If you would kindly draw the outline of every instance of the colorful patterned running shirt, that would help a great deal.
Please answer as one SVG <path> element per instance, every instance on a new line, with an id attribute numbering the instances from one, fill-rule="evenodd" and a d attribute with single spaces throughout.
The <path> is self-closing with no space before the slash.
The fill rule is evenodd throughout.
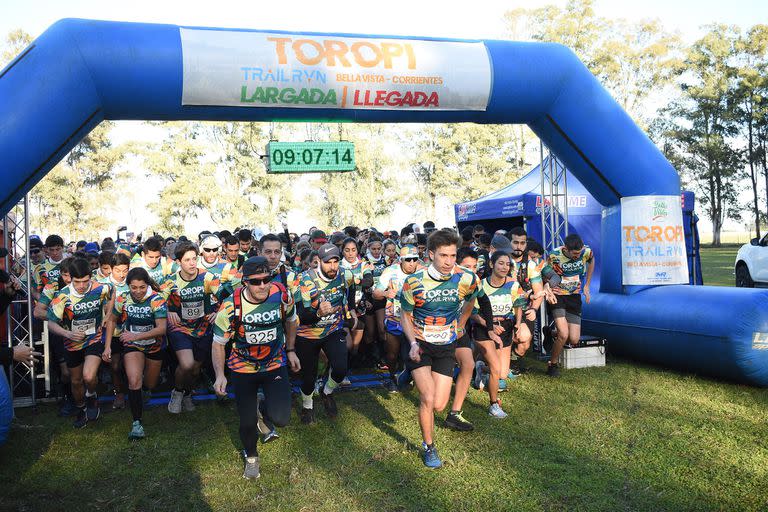
<path id="1" fill-rule="evenodd" d="M 553 288 L 553 292 L 558 295 L 577 295 L 581 293 L 582 285 L 581 279 L 586 273 L 589 265 L 593 259 L 593 255 L 592 251 L 588 246 L 584 246 L 579 256 L 575 259 L 568 258 L 563 252 L 564 247 L 560 247 L 548 255 L 548 264 L 552 269 L 556 273 L 561 277 L 561 281 L 559 285 Z"/>
<path id="2" fill-rule="evenodd" d="M 491 284 L 491 277 L 481 280 L 481 287 L 484 293 L 490 299 L 494 322 L 500 322 L 506 320 L 514 319 L 515 316 L 514 309 L 528 303 L 525 293 L 520 286 L 517 280 L 507 276 L 502 286 L 496 287 Z M 479 313 L 479 305 L 476 303 L 473 310 L 474 313 Z"/>
<path id="3" fill-rule="evenodd" d="M 178 314 L 180 321 L 178 325 L 168 327 L 168 331 L 181 332 L 192 337 L 199 338 L 203 337 L 208 333 L 210 326 L 208 317 L 214 310 L 214 304 L 211 299 L 218 292 L 220 285 L 218 277 L 214 274 L 199 270 L 196 277 L 188 281 L 183 278 L 180 270 L 169 278 L 167 284 L 167 303 L 168 311 Z"/>
<path id="4" fill-rule="evenodd" d="M 300 324 L 296 335 L 304 338 L 316 340 L 324 338 L 341 329 L 348 312 L 347 292 L 354 284 L 354 275 L 340 267 L 337 274 L 332 280 L 327 281 L 319 275 L 319 271 L 313 269 L 303 272 L 298 279 L 298 286 L 294 293 L 295 303 L 301 302 L 302 307 L 316 311 L 321 301 L 329 301 L 333 307 L 340 307 L 339 311 L 319 319 L 318 323 L 306 325 Z"/>
<path id="5" fill-rule="evenodd" d="M 374 288 L 378 283 L 380 277 L 384 270 L 388 266 L 385 258 L 382 252 L 382 256 L 378 260 L 369 255 L 364 259 L 364 263 L 369 267 L 373 277 L 374 281 Z"/>
<path id="6" fill-rule="evenodd" d="M 151 269 L 142 256 L 138 255 L 138 259 L 131 260 L 130 268 L 144 268 L 148 273 L 150 278 L 165 291 L 166 281 L 174 274 L 166 274 L 162 260 L 154 267 Z M 164 295 L 167 296 L 164 291 Z"/>
<path id="7" fill-rule="evenodd" d="M 147 333 L 155 328 L 157 319 L 167 318 L 167 308 L 165 299 L 159 294 L 149 289 L 146 296 L 140 301 L 136 301 L 130 293 L 121 294 L 116 298 L 113 309 L 113 314 L 116 319 L 116 337 L 122 332 Z M 162 337 L 154 338 L 122 343 L 126 347 L 142 348 L 157 343 L 162 343 Z"/>
<path id="8" fill-rule="evenodd" d="M 48 320 L 55 322 L 62 326 L 76 332 L 84 333 L 84 340 L 76 341 L 64 338 L 65 348 L 69 351 L 78 351 L 96 343 L 102 343 L 103 322 L 105 310 L 113 296 L 113 290 L 111 286 L 92 281 L 89 290 L 83 295 L 77 294 L 72 286 L 67 286 L 55 295 L 48 308 Z"/>
<path id="9" fill-rule="evenodd" d="M 232 340 L 232 349 L 227 360 L 227 366 L 233 371 L 240 373 L 258 373 L 271 371 L 286 365 L 285 342 L 285 322 L 297 322 L 297 316 L 293 300 L 283 285 L 272 282 L 267 299 L 261 302 L 252 302 L 244 288 L 239 288 L 235 293 L 240 295 L 240 308 L 238 320 L 234 296 L 226 298 L 217 314 L 213 329 L 214 342 L 225 345 Z"/>
<path id="10" fill-rule="evenodd" d="M 438 274 L 430 267 L 419 270 L 405 279 L 401 297 L 402 310 L 412 314 L 416 340 L 437 345 L 447 345 L 457 340 L 457 324 L 461 312 L 463 301 L 472 301 L 478 297 L 481 292 L 478 277 L 474 273 L 456 265 L 447 276 L 432 277 Z"/>
<path id="11" fill-rule="evenodd" d="M 53 284 L 58 291 L 58 281 L 61 273 L 60 268 L 61 262 L 53 262 L 47 258 L 44 262 L 36 267 L 33 277 L 33 283 L 38 293 L 42 293 L 43 289 L 49 284 Z"/>
<path id="12" fill-rule="evenodd" d="M 346 259 L 342 258 L 340 262 L 340 267 L 352 274 L 354 278 L 355 294 L 355 303 L 357 304 L 363 299 L 363 291 L 360 285 L 364 277 L 367 275 L 373 276 L 373 267 L 368 262 L 358 258 L 354 263 L 350 263 Z"/>
<path id="13" fill-rule="evenodd" d="M 397 291 L 397 295 L 393 299 L 387 298 L 385 309 L 385 319 L 396 323 L 400 323 L 401 304 L 401 300 L 403 284 L 410 274 L 405 273 L 398 262 L 388 267 L 383 271 L 377 284 L 376 289 L 385 293 L 391 287 Z"/>

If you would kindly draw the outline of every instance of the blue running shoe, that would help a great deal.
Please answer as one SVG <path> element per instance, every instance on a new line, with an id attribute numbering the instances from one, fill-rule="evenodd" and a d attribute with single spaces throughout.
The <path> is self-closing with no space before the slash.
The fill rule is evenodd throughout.
<path id="1" fill-rule="evenodd" d="M 431 469 L 437 469 L 442 467 L 442 463 L 438 455 L 436 447 L 434 445 L 430 449 L 424 441 L 422 444 L 423 453 L 422 456 L 425 466 Z"/>
<path id="2" fill-rule="evenodd" d="M 409 370 L 404 368 L 401 372 L 397 373 L 396 376 L 397 385 L 399 389 L 404 389 L 412 382 L 411 373 Z"/>
<path id="3" fill-rule="evenodd" d="M 502 379 L 500 379 L 499 382 L 499 386 L 498 391 L 501 392 L 506 392 L 507 390 L 507 384 L 506 380 Z"/>
<path id="4" fill-rule="evenodd" d="M 508 374 L 507 379 L 509 379 L 511 380 L 516 378 L 520 375 L 514 369 L 510 369 L 509 373 Z"/>

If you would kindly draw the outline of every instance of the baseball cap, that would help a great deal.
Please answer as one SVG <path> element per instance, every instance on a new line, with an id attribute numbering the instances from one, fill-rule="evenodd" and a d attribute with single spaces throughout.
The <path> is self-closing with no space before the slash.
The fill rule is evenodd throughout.
<path id="1" fill-rule="evenodd" d="M 39 237 L 33 236 L 29 238 L 29 247 L 32 248 L 41 248 L 43 247 L 43 243 L 40 239 Z"/>
<path id="2" fill-rule="evenodd" d="M 412 245 L 404 245 L 400 250 L 400 259 L 419 259 L 418 249 Z"/>
<path id="3" fill-rule="evenodd" d="M 220 238 L 214 235 L 209 235 L 202 239 L 200 246 L 201 249 L 205 248 L 210 249 L 217 249 L 221 247 L 221 242 Z"/>
<path id="4" fill-rule="evenodd" d="M 310 239 L 315 242 L 319 242 L 324 243 L 328 241 L 326 234 L 321 230 L 313 230 L 310 236 Z"/>
<path id="5" fill-rule="evenodd" d="M 322 262 L 326 263 L 333 259 L 340 259 L 339 249 L 333 244 L 326 243 L 318 249 L 318 255 Z"/>
<path id="6" fill-rule="evenodd" d="M 511 243 L 509 239 L 502 235 L 494 235 L 491 241 L 490 246 L 499 251 L 510 252 L 512 251 Z"/>
<path id="7" fill-rule="evenodd" d="M 85 246 L 83 250 L 87 253 L 94 253 L 98 254 L 99 250 L 98 244 L 94 242 L 88 242 Z"/>
<path id="8" fill-rule="evenodd" d="M 242 274 L 244 277 L 259 274 L 270 273 L 269 265 L 265 257 L 259 256 L 254 256 L 247 259 L 243 264 L 241 268 Z"/>

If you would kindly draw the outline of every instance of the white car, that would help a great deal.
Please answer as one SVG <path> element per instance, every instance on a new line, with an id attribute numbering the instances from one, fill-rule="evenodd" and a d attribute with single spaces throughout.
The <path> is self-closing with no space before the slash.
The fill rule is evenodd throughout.
<path id="1" fill-rule="evenodd" d="M 737 253 L 735 265 L 735 283 L 737 287 L 768 287 L 768 232 L 762 239 L 754 238 L 749 243 L 742 246 Z"/>

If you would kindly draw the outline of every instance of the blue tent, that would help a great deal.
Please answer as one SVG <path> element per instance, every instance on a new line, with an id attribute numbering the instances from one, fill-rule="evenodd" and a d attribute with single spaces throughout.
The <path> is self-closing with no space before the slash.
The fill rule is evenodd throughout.
<path id="1" fill-rule="evenodd" d="M 498 229 L 508 230 L 516 226 L 524 227 L 529 236 L 537 241 L 542 241 L 541 209 L 543 205 L 549 212 L 547 201 L 542 200 L 540 164 L 515 182 L 499 190 L 475 200 L 455 205 L 455 216 L 459 230 L 469 225 L 481 224 L 487 232 L 493 232 Z M 598 252 L 601 245 L 601 226 L 602 206 L 570 171 L 566 170 L 566 175 L 568 210 L 568 233 L 579 233 L 586 244 Z M 697 226 L 698 217 L 694 214 L 694 193 L 689 191 L 683 191 L 681 198 L 688 256 L 690 283 L 701 285 L 702 281 L 699 251 L 699 240 Z M 545 167 L 549 165 L 549 156 L 542 162 Z M 596 268 L 595 279 L 599 279 L 599 268 Z M 555 159 L 555 165 L 562 167 L 562 163 Z M 596 265 L 600 265 L 599 253 Z M 597 288 L 597 280 L 592 288 Z"/>

